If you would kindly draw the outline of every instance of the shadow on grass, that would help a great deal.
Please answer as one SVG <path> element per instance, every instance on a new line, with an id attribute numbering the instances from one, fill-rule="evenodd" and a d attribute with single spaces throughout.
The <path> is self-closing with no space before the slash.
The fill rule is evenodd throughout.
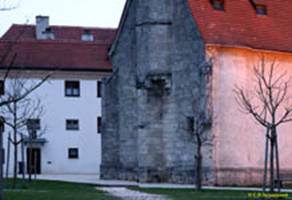
<path id="1" fill-rule="evenodd" d="M 117 198 L 114 198 L 100 191 L 97 191 L 94 186 L 90 185 L 70 183 L 58 181 L 52 181 L 34 180 L 31 182 L 21 180 L 17 180 L 16 188 L 12 190 L 12 180 L 5 180 L 5 200 L 117 200 Z"/>

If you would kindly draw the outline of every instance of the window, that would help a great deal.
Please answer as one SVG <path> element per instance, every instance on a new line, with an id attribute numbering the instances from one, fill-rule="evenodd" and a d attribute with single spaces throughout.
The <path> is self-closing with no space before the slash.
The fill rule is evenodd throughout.
<path id="1" fill-rule="evenodd" d="M 255 5 L 256 13 L 258 15 L 267 15 L 267 7 L 264 5 Z"/>
<path id="2" fill-rule="evenodd" d="M 2 158 L 2 164 L 6 163 L 5 162 L 5 150 L 6 149 L 2 148 L 2 155 L 1 160 Z"/>
<path id="3" fill-rule="evenodd" d="M 84 41 L 94 41 L 94 37 L 89 29 L 85 29 L 83 35 L 82 33 L 81 40 Z"/>
<path id="4" fill-rule="evenodd" d="M 37 139 L 37 130 L 40 130 L 41 129 L 40 120 L 41 119 L 28 119 L 27 122 L 27 128 L 29 133 L 30 139 Z"/>
<path id="5" fill-rule="evenodd" d="M 79 149 L 77 148 L 69 148 L 68 151 L 68 158 L 71 159 L 78 159 L 79 157 Z"/>
<path id="6" fill-rule="evenodd" d="M 101 97 L 102 87 L 102 82 L 101 81 L 97 81 L 97 97 Z"/>
<path id="7" fill-rule="evenodd" d="M 4 95 L 5 93 L 5 85 L 3 80 L 0 80 L 0 95 Z"/>
<path id="8" fill-rule="evenodd" d="M 40 119 L 36 118 L 38 119 L 27 119 L 27 128 L 31 130 L 40 130 L 41 128 L 40 123 Z"/>
<path id="9" fill-rule="evenodd" d="M 100 133 L 101 133 L 101 123 L 102 119 L 99 115 L 99 117 L 97 117 L 97 132 Z"/>
<path id="10" fill-rule="evenodd" d="M 3 120 L 6 120 L 2 117 L 0 117 L 0 132 L 4 132 L 5 130 L 5 121 Z"/>
<path id="11" fill-rule="evenodd" d="M 213 7 L 215 10 L 224 11 L 224 0 L 211 0 L 211 3 Z"/>
<path id="12" fill-rule="evenodd" d="M 65 81 L 65 96 L 68 97 L 79 97 L 80 95 L 80 85 L 79 81 Z"/>
<path id="13" fill-rule="evenodd" d="M 187 129 L 188 131 L 193 133 L 194 131 L 194 117 L 187 117 Z"/>
<path id="14" fill-rule="evenodd" d="M 75 119 L 67 119 L 66 122 L 66 130 L 79 130 L 79 120 Z"/>
<path id="15" fill-rule="evenodd" d="M 259 1 L 255 0 L 250 0 L 250 2 L 254 8 L 256 12 L 257 15 L 267 15 L 267 6 L 263 4 L 262 5 Z"/>

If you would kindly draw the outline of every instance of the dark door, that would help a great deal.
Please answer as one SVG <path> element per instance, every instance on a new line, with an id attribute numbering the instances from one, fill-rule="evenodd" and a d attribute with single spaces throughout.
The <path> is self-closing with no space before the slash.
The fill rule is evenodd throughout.
<path id="1" fill-rule="evenodd" d="M 33 174 L 40 174 L 41 172 L 41 149 L 37 148 L 27 148 L 27 173 L 31 172 Z"/>

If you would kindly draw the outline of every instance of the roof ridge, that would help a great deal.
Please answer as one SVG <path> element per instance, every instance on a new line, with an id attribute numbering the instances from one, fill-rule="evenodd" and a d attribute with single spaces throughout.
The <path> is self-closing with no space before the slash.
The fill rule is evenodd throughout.
<path id="1" fill-rule="evenodd" d="M 102 27 L 86 26 L 82 26 L 72 25 L 74 26 L 66 25 L 50 25 L 50 27 L 61 28 L 67 28 L 84 29 L 99 30 L 112 31 L 116 31 L 117 29 L 118 28 L 108 27 Z M 24 27 L 36 27 L 36 25 L 34 24 L 17 24 L 13 23 L 11 27 L 16 26 L 21 27 L 19 26 Z"/>
<path id="2" fill-rule="evenodd" d="M 11 43 L 9 42 L 18 43 L 31 43 L 48 44 L 66 44 L 91 45 L 110 45 L 111 43 L 111 41 L 110 40 L 106 41 L 97 40 L 93 41 L 89 41 L 75 40 L 71 39 L 73 40 L 67 39 L 69 40 L 64 39 L 58 40 L 59 39 L 49 40 L 44 40 L 28 39 L 16 41 L 7 39 L 2 39 L 1 41 L 0 39 L 0 43 Z"/>

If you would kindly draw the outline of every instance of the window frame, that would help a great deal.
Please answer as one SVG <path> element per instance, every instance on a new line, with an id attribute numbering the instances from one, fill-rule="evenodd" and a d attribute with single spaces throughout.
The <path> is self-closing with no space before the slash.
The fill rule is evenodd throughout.
<path id="1" fill-rule="evenodd" d="M 81 85 L 79 80 L 65 80 L 64 83 L 64 89 L 65 97 L 80 97 L 81 91 L 80 85 Z M 74 94 L 74 90 L 78 91 L 77 92 L 77 94 Z M 75 83 L 77 87 L 74 86 Z"/>
<path id="2" fill-rule="evenodd" d="M 102 81 L 98 80 L 97 83 L 97 97 L 100 98 L 102 97 Z"/>
<path id="3" fill-rule="evenodd" d="M 102 118 L 103 117 L 99 116 L 97 118 L 97 133 L 100 134 L 101 134 Z"/>
<path id="4" fill-rule="evenodd" d="M 28 128 L 30 128 L 32 130 L 40 130 L 41 128 L 41 119 L 39 118 L 31 118 L 27 119 L 27 123 L 26 121 Z"/>
<path id="5" fill-rule="evenodd" d="M 0 80 L 0 96 L 5 95 L 5 81 L 4 80 Z"/>
<path id="6" fill-rule="evenodd" d="M 80 130 L 80 123 L 79 123 L 79 119 L 66 119 L 66 121 L 65 121 L 65 128 L 67 131 L 79 131 Z M 76 128 L 72 128 L 72 126 L 74 127 L 74 123 L 73 123 L 73 125 L 71 123 L 73 122 L 77 122 L 77 127 Z M 71 124 L 71 127 L 70 127 L 70 124 Z M 71 122 L 71 123 L 70 122 Z"/>
<path id="7" fill-rule="evenodd" d="M 68 152 L 66 153 L 68 153 L 67 157 L 69 158 L 67 159 L 79 159 L 79 148 L 75 147 L 70 147 L 69 149 L 68 147 Z M 76 153 L 75 151 L 76 154 L 72 154 L 72 150 L 73 151 L 76 150 Z"/>
<path id="8" fill-rule="evenodd" d="M 267 6 L 262 4 L 256 4 L 255 7 L 255 11 L 257 15 L 264 16 L 268 15 L 268 13 Z"/>
<path id="9" fill-rule="evenodd" d="M 2 165 L 5 164 L 5 148 L 3 146 L 1 150 L 2 152 L 2 159 L 1 157 L 2 161 Z"/>
<path id="10" fill-rule="evenodd" d="M 212 6 L 213 9 L 219 11 L 225 11 L 225 1 L 223 0 L 210 0 L 210 2 Z"/>

